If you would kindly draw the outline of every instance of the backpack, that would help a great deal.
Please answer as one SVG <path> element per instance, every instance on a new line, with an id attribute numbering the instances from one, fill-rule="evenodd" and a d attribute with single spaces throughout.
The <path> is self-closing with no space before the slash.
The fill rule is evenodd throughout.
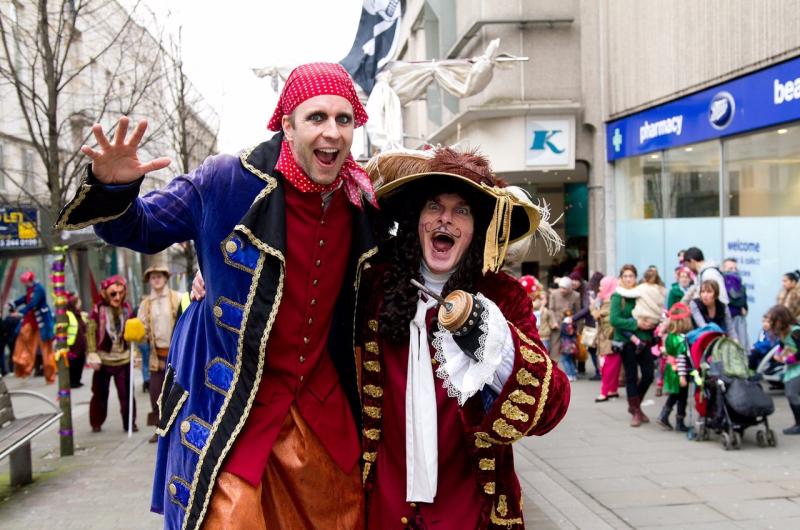
<path id="1" fill-rule="evenodd" d="M 740 344 L 730 339 L 725 336 L 721 336 L 714 340 L 710 348 L 711 358 L 711 364 L 719 363 L 723 374 L 729 377 L 747 379 L 750 375 L 747 354 Z"/>
<path id="2" fill-rule="evenodd" d="M 737 308 L 743 308 L 747 307 L 747 295 L 746 288 L 742 282 L 740 275 L 736 272 L 721 272 L 729 300 L 729 306 Z"/>

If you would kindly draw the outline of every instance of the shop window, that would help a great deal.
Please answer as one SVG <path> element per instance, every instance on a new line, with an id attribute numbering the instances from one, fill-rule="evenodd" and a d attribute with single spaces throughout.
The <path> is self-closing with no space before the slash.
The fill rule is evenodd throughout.
<path id="1" fill-rule="evenodd" d="M 724 144 L 726 175 L 728 193 L 727 200 L 728 215 L 753 217 L 768 216 L 796 216 L 800 210 L 800 126 L 773 129 L 755 134 L 750 134 L 726 140 Z"/>
<path id="2" fill-rule="evenodd" d="M 720 149 L 719 144 L 717 140 L 664 151 L 664 170 L 667 218 L 719 217 L 719 183 Z"/>
<path id="3" fill-rule="evenodd" d="M 615 163 L 615 184 L 617 200 L 617 219 L 646 219 L 663 218 L 661 154 L 656 153 L 647 155 L 619 160 Z"/>

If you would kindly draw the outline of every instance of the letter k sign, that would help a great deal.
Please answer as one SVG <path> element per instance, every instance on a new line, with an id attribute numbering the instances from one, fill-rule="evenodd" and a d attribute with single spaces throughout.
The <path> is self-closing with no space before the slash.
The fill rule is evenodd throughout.
<path id="1" fill-rule="evenodd" d="M 536 151 L 549 149 L 556 154 L 560 154 L 564 152 L 564 148 L 560 149 L 550 141 L 554 136 L 563 131 L 559 130 L 534 130 L 534 135 L 532 144 L 530 150 Z"/>

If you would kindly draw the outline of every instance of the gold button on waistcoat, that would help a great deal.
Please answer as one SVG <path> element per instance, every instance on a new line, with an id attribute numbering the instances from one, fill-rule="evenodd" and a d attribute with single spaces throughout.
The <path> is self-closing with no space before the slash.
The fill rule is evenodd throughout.
<path id="1" fill-rule="evenodd" d="M 300 363 L 304 363 L 305 361 L 305 357 L 302 355 L 299 356 L 299 361 Z"/>
<path id="2" fill-rule="evenodd" d="M 185 420 L 181 423 L 180 428 L 181 432 L 184 434 L 188 433 L 191 429 L 191 423 L 187 420 Z"/>
<path id="3" fill-rule="evenodd" d="M 404 516 L 403 518 L 402 516 L 400 520 L 401 524 L 406 525 L 408 524 L 408 518 Z"/>
<path id="4" fill-rule="evenodd" d="M 322 240 L 322 238 L 319 242 L 319 246 L 322 247 L 325 245 L 325 240 Z"/>
<path id="5" fill-rule="evenodd" d="M 233 241 L 229 240 L 225 245 L 225 250 L 226 248 L 227 253 L 231 254 L 235 253 L 238 249 L 238 248 L 237 244 Z"/>
<path id="6" fill-rule="evenodd" d="M 310 302 L 311 307 L 312 306 L 315 306 L 317 302 L 316 299 L 312 299 Z"/>
<path id="7" fill-rule="evenodd" d="M 309 318 L 308 321 L 308 325 L 312 325 L 313 323 L 313 318 Z"/>
<path id="8" fill-rule="evenodd" d="M 319 259 L 317 259 L 315 263 L 316 267 L 320 267 L 321 265 L 321 260 Z"/>
<path id="9" fill-rule="evenodd" d="M 303 337 L 303 340 L 304 344 L 308 344 L 309 342 L 309 338 L 307 337 Z"/>
<path id="10" fill-rule="evenodd" d="M 314 279 L 312 283 L 313 286 L 317 286 L 319 282 L 317 279 Z"/>
<path id="11" fill-rule="evenodd" d="M 170 483 L 168 487 L 168 488 L 170 495 L 175 496 L 177 493 L 177 488 L 175 484 L 174 483 Z"/>
<path id="12" fill-rule="evenodd" d="M 223 312 L 222 308 L 218 306 L 214 306 L 213 311 L 214 316 L 217 318 L 221 318 L 223 314 Z"/>

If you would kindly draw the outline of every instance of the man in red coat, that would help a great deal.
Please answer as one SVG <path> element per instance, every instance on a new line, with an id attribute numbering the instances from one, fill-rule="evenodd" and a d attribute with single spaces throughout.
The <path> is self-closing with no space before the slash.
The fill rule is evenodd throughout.
<path id="1" fill-rule="evenodd" d="M 521 491 L 514 469 L 511 443 L 526 435 L 542 435 L 554 428 L 567 411 L 570 390 L 565 374 L 553 363 L 539 338 L 530 300 L 516 280 L 500 271 L 506 246 L 538 229 L 548 233 L 541 209 L 501 188 L 483 156 L 444 149 L 417 154 L 384 155 L 370 164 L 387 227 L 381 251 L 383 262 L 369 270 L 359 343 L 362 349 L 363 475 L 367 498 L 368 528 L 523 528 Z M 441 311 L 435 295 L 448 296 L 450 311 Z M 418 290 L 410 281 L 422 282 L 431 295 Z M 452 316 L 467 308 L 461 319 Z"/>

